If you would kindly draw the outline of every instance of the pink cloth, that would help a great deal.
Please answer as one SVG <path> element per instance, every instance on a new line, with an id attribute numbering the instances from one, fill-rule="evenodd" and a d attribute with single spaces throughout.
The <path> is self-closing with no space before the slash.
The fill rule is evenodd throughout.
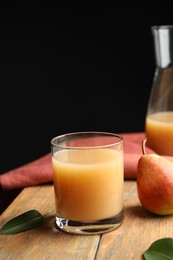
<path id="1" fill-rule="evenodd" d="M 2 175 L 0 175 L 0 183 L 3 190 L 12 190 L 29 186 L 52 182 L 52 176 L 51 157 L 50 153 L 34 161 L 5 173 Z M 145 137 L 145 133 L 124 133 L 120 134 L 124 137 L 124 175 L 125 179 L 135 179 L 137 171 L 137 164 L 139 159 L 142 155 L 142 141 Z M 146 153 L 154 153 L 150 148 L 146 148 Z M 172 161 L 173 161 L 173 157 L 166 157 Z"/>

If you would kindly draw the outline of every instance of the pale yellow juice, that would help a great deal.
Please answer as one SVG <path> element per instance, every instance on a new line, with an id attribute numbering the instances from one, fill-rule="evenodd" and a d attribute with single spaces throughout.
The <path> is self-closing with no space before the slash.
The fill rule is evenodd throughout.
<path id="1" fill-rule="evenodd" d="M 149 146 L 150 147 L 157 153 L 163 155 L 169 155 L 173 156 L 173 112 L 159 112 L 161 113 L 157 113 L 149 115 L 146 119 L 146 132 L 147 142 Z"/>
<path id="2" fill-rule="evenodd" d="M 53 171 L 54 172 L 53 176 L 55 193 L 56 211 L 58 216 L 77 221 L 94 221 L 115 216 L 123 210 L 123 193 L 124 173 L 123 152 L 109 149 L 89 149 L 85 150 L 66 150 L 55 153 L 52 159 Z"/>

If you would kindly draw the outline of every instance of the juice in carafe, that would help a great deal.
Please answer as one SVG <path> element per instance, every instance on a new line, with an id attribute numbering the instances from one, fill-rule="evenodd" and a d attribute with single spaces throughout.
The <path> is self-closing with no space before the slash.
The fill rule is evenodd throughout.
<path id="1" fill-rule="evenodd" d="M 160 112 L 148 115 L 146 118 L 146 132 L 147 142 L 148 146 L 152 149 L 157 153 L 163 155 L 168 155 L 173 156 L 173 111 L 165 112 Z"/>

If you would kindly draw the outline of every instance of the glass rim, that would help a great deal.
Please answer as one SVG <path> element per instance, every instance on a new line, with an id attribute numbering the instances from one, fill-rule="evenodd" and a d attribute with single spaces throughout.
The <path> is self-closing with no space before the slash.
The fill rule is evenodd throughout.
<path id="1" fill-rule="evenodd" d="M 165 30 L 171 29 L 172 31 L 173 27 L 173 24 L 166 24 L 164 25 L 155 25 L 151 26 L 151 29 L 154 30 L 167 29 Z"/>
<path id="2" fill-rule="evenodd" d="M 63 149 L 93 149 L 106 148 L 121 144 L 123 143 L 124 139 L 122 135 L 120 134 L 115 133 L 111 132 L 99 131 L 81 131 L 77 132 L 71 132 L 64 134 L 58 135 L 52 138 L 50 142 L 52 146 Z M 93 137 L 97 135 L 100 136 L 114 137 L 120 139 L 108 144 L 88 146 L 67 146 L 61 144 L 61 143 L 59 144 L 55 142 L 56 140 L 61 139 L 66 137 L 70 137 L 80 136 L 84 135 L 83 136 L 89 135 L 87 136 Z"/>

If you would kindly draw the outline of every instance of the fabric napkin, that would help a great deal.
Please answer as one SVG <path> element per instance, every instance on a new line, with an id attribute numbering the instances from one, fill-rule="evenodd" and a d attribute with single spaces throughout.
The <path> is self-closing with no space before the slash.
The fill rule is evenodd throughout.
<path id="1" fill-rule="evenodd" d="M 52 182 L 52 174 L 51 157 L 51 153 L 50 153 L 38 159 L 20 167 L 12 170 L 0 175 L 0 180 L 1 190 L 8 191 L 19 189 L 29 186 Z M 142 132 L 135 133 L 124 133 L 120 134 L 124 137 L 124 179 L 136 179 L 137 168 L 137 164 L 139 159 L 142 155 L 142 141 L 145 137 L 145 134 Z M 146 153 L 154 153 L 150 148 L 146 148 Z M 173 161 L 173 157 L 169 157 L 167 158 Z"/>

